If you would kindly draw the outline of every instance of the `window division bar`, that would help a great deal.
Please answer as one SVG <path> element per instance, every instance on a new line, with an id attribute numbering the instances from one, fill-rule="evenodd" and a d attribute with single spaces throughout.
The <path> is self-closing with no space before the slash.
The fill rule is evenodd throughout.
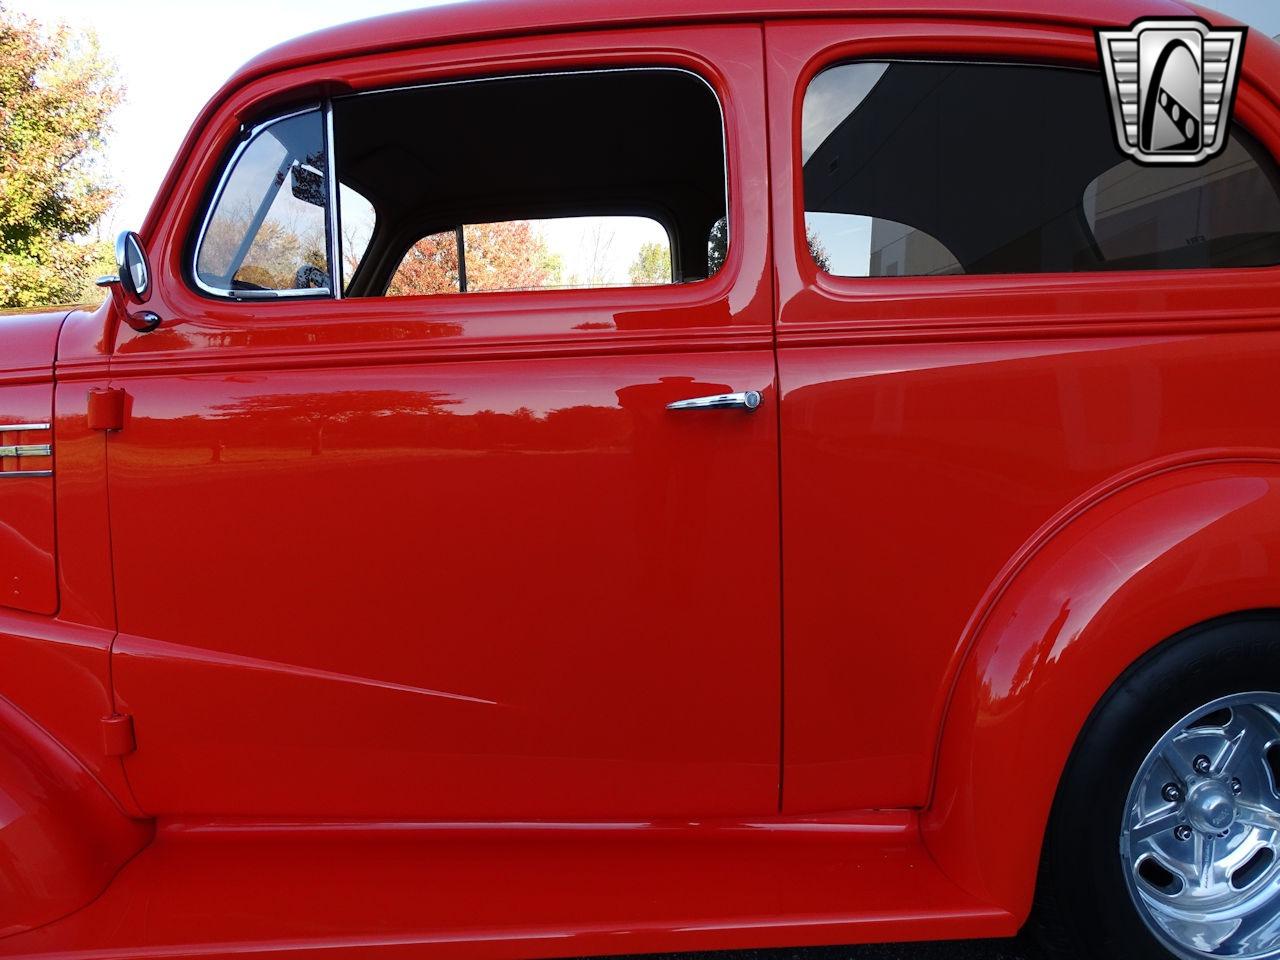
<path id="1" fill-rule="evenodd" d="M 325 124 L 326 161 L 327 167 L 328 201 L 327 209 L 328 215 L 330 275 L 331 296 L 337 300 L 343 299 L 344 273 L 341 257 L 342 247 L 338 173 L 337 171 L 332 99 L 326 99 L 322 106 Z"/>
<path id="2" fill-rule="evenodd" d="M 465 244 L 465 227 L 460 225 L 455 230 L 458 265 L 459 277 L 459 291 L 465 294 L 468 290 L 466 267 Z"/>

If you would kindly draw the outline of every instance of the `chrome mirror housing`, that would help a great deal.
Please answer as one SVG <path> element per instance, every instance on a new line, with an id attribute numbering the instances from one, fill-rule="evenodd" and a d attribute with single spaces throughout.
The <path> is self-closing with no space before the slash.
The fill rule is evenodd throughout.
<path id="1" fill-rule="evenodd" d="M 140 238 L 134 231 L 124 231 L 119 236 L 116 243 L 116 256 L 119 281 L 123 290 L 132 300 L 139 301 L 144 300 L 150 288 L 150 269 L 148 260 Z"/>

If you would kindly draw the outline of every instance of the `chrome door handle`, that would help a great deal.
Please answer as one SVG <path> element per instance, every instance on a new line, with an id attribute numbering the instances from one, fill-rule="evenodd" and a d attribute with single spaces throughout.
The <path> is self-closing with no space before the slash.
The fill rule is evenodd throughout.
<path id="1" fill-rule="evenodd" d="M 762 399 L 761 394 L 757 391 L 750 391 L 715 395 L 681 400 L 667 404 L 667 410 L 731 409 L 743 409 L 749 412 L 753 411 L 759 407 Z"/>

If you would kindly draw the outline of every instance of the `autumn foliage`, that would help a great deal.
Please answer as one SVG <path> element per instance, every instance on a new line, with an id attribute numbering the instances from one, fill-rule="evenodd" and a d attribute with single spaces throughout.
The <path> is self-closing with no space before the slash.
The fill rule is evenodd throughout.
<path id="1" fill-rule="evenodd" d="M 561 281 L 561 263 L 550 252 L 545 241 L 533 228 L 529 221 L 519 220 L 500 223 L 469 225 L 465 228 L 466 287 L 468 291 L 486 291 L 532 289 L 558 285 Z M 457 236 L 453 230 L 425 237 L 411 249 L 393 278 L 388 293 L 393 296 L 421 295 L 460 291 L 460 277 Z"/>
<path id="2" fill-rule="evenodd" d="M 34 21 L 16 15 L 0 3 L 0 306 L 27 306 L 74 301 L 83 297 L 87 275 L 102 267 L 110 246 L 78 242 L 76 238 L 87 233 L 110 207 L 114 193 L 95 163 L 110 115 L 123 96 L 112 66 L 102 58 L 95 36 L 60 27 L 46 34 Z"/>

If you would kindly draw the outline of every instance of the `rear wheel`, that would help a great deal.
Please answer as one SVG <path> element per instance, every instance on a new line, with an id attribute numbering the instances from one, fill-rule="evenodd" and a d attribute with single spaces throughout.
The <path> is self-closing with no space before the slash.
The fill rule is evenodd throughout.
<path id="1" fill-rule="evenodd" d="M 1280 620 L 1253 615 L 1208 625 L 1178 637 L 1141 661 L 1120 680 L 1095 711 L 1065 772 L 1048 832 L 1032 930 L 1052 955 L 1109 960 L 1229 957 L 1238 960 L 1280 959 Z"/>

